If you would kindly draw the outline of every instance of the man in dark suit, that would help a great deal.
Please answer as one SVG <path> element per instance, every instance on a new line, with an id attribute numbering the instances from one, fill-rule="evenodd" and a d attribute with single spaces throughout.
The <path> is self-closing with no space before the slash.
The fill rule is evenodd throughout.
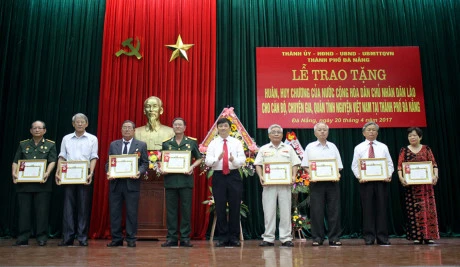
<path id="1" fill-rule="evenodd" d="M 126 209 L 126 239 L 128 247 L 136 247 L 136 238 L 138 223 L 138 210 L 140 190 L 140 182 L 139 177 L 147 171 L 148 165 L 147 146 L 145 142 L 134 139 L 135 125 L 132 121 L 126 120 L 122 126 L 122 139 L 113 141 L 110 145 L 109 151 L 109 155 L 138 154 L 138 171 L 136 176 L 119 179 L 114 179 L 107 171 L 107 177 L 110 184 L 109 200 L 110 206 L 111 232 L 112 240 L 107 246 L 112 247 L 123 246 L 122 223 L 122 212 L 123 200 L 125 201 Z M 108 161 L 106 165 L 106 171 L 109 167 Z"/>
<path id="2" fill-rule="evenodd" d="M 31 126 L 30 131 L 32 138 L 20 142 L 19 146 L 16 152 L 12 166 L 13 183 L 17 184 L 16 188 L 18 199 L 19 215 L 18 228 L 19 232 L 15 246 L 19 246 L 28 245 L 28 241 L 33 228 L 31 215 L 33 210 L 35 215 L 36 237 L 38 245 L 43 246 L 47 245 L 48 235 L 48 218 L 50 205 L 52 186 L 52 179 L 48 179 L 56 163 L 57 157 L 55 142 L 47 139 L 43 137 L 46 132 L 46 127 L 44 122 L 40 121 L 35 121 Z M 34 159 L 47 159 L 47 167 L 44 176 L 43 182 L 39 183 L 18 183 L 18 161 L 21 159 L 29 160 Z"/>

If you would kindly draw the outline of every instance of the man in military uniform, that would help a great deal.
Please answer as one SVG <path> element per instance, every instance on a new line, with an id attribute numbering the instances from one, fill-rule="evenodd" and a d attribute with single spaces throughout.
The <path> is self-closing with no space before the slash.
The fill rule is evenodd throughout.
<path id="1" fill-rule="evenodd" d="M 172 123 L 175 136 L 164 141 L 162 145 L 162 150 L 191 151 L 191 161 L 195 158 L 195 161 L 185 173 L 173 173 L 169 174 L 164 172 L 164 181 L 167 216 L 167 241 L 160 246 L 164 247 L 177 246 L 179 238 L 178 234 L 180 233 L 180 246 L 187 247 L 194 246 L 190 243 L 192 199 L 194 182 L 193 175 L 194 168 L 198 167 L 202 161 L 200 153 L 198 149 L 198 145 L 195 138 L 185 136 L 184 132 L 186 128 L 186 121 L 182 118 L 175 118 Z M 180 227 L 180 231 L 177 230 L 178 218 L 181 218 Z M 181 214 L 178 216 L 178 209 L 179 201 Z"/>
<path id="2" fill-rule="evenodd" d="M 55 166 L 57 158 L 57 154 L 55 142 L 47 139 L 43 137 L 46 132 L 46 127 L 44 122 L 40 121 L 34 121 L 31 126 L 30 131 L 32 138 L 20 142 L 19 146 L 16 152 L 12 166 L 13 183 L 17 184 L 16 189 L 18 198 L 19 214 L 19 221 L 18 228 L 19 232 L 15 246 L 28 245 L 28 241 L 31 234 L 31 212 L 33 206 L 34 208 L 36 227 L 36 238 L 39 246 L 45 246 L 48 239 L 48 219 L 52 187 L 52 179 L 48 179 L 51 172 Z M 28 160 L 33 159 L 47 159 L 47 167 L 44 176 L 44 181 L 40 183 L 18 183 L 18 161 L 22 159 Z"/>

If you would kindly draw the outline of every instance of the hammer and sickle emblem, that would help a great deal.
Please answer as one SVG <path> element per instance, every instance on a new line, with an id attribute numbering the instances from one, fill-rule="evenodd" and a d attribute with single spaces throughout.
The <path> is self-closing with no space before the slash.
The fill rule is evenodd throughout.
<path id="1" fill-rule="evenodd" d="M 123 54 L 127 55 L 128 56 L 136 56 L 138 60 L 142 58 L 142 56 L 139 52 L 140 46 L 140 42 L 138 38 L 136 38 L 137 40 L 137 44 L 135 48 L 131 43 L 133 40 L 133 38 L 128 38 L 128 39 L 122 42 L 123 47 L 127 47 L 131 50 L 128 52 L 123 49 L 122 49 L 115 53 L 116 56 L 118 57 Z"/>

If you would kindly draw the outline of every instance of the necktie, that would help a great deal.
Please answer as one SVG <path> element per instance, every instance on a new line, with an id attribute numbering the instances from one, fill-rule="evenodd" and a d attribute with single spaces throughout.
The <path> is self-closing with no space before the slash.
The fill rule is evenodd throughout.
<path id="1" fill-rule="evenodd" d="M 130 143 L 125 141 L 123 142 L 125 146 L 124 146 L 122 154 L 128 154 L 128 144 Z"/>
<path id="2" fill-rule="evenodd" d="M 227 141 L 228 140 L 224 139 L 223 150 L 224 155 L 223 156 L 223 168 L 222 170 L 225 175 L 230 173 L 229 165 L 228 152 Z"/>
<path id="3" fill-rule="evenodd" d="M 370 145 L 368 153 L 368 158 L 375 158 L 375 155 L 373 147 L 373 143 L 372 141 L 368 144 Z"/>

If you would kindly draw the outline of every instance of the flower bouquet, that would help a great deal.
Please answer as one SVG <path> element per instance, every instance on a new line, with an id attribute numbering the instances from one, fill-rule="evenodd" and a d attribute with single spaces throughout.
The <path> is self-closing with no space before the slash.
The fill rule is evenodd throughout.
<path id="1" fill-rule="evenodd" d="M 162 155 L 161 151 L 157 150 L 150 150 L 149 152 L 148 150 L 149 169 L 155 171 L 157 176 L 160 176 L 161 174 L 160 167 L 161 155 Z M 148 173 L 146 173 L 144 177 L 146 179 L 148 179 Z"/>
<path id="2" fill-rule="evenodd" d="M 296 207 L 292 215 L 292 227 L 294 234 L 297 232 L 299 237 L 300 238 L 304 239 L 305 237 L 304 230 L 309 230 L 311 227 L 310 221 L 306 216 L 302 216 L 298 211 Z"/>
<path id="3" fill-rule="evenodd" d="M 299 168 L 295 181 L 292 187 L 292 193 L 303 193 L 308 194 L 309 192 L 309 183 L 310 183 L 309 179 L 309 175 L 307 171 L 303 170 L 303 168 Z"/>

